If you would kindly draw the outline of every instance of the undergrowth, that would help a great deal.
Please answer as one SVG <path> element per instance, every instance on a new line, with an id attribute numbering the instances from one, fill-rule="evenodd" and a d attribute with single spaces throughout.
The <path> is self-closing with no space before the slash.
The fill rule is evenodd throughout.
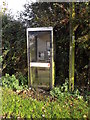
<path id="1" fill-rule="evenodd" d="M 23 98 L 11 90 L 10 90 L 7 88 L 3 88 L 2 91 L 3 91 L 2 94 L 2 114 L 3 118 L 30 118 L 28 119 L 37 118 L 55 118 L 53 119 L 58 118 L 69 118 L 74 119 L 72 118 L 76 118 L 80 119 L 79 118 L 83 119 L 84 118 L 88 118 L 88 109 L 89 111 L 88 105 L 83 99 L 79 99 L 76 97 L 65 95 L 60 97 L 61 93 L 58 94 L 60 94 L 59 97 L 60 99 L 57 100 L 52 102 L 51 100 L 50 102 L 50 98 L 48 98 L 44 101 L 36 101 L 38 100 L 31 98 L 33 97 L 28 98 L 24 98 L 24 95 Z"/>

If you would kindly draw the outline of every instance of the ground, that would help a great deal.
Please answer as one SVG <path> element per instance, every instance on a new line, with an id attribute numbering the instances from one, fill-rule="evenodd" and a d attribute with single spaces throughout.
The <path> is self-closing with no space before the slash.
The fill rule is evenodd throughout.
<path id="1" fill-rule="evenodd" d="M 88 113 L 89 109 L 88 105 L 83 99 L 70 96 L 67 96 L 67 95 L 63 97 L 62 96 L 58 99 L 54 97 L 51 96 L 49 91 L 39 88 L 33 89 L 35 88 L 30 89 L 32 88 L 28 89 L 19 91 L 13 91 L 7 88 L 2 88 L 2 115 L 1 117 L 5 119 L 8 118 L 13 118 L 11 119 L 18 118 L 27 118 L 31 119 L 38 118 L 69 118 L 73 119 L 76 118 L 81 119 L 85 118 L 88 119 Z"/>

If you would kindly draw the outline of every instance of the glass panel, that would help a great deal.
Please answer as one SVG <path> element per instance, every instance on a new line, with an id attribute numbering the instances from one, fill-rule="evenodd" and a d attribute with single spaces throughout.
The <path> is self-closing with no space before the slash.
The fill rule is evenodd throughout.
<path id="1" fill-rule="evenodd" d="M 48 32 L 29 32 L 30 48 L 30 60 L 33 64 L 33 62 L 36 63 L 34 62 L 39 63 L 50 63 L 50 31 Z M 48 67 L 40 67 L 42 66 L 37 67 L 33 66 L 35 67 L 31 67 L 31 76 L 33 83 L 31 84 L 36 85 L 45 85 L 49 86 L 50 78 L 50 68 Z"/>
<path id="2" fill-rule="evenodd" d="M 31 58 L 30 59 L 31 62 L 50 62 L 50 32 L 29 32 L 30 47 Z"/>
<path id="3" fill-rule="evenodd" d="M 36 60 L 36 46 L 35 43 L 36 45 L 35 41 L 35 37 L 32 35 L 31 34 L 29 38 L 30 42 L 30 61 L 35 62 Z"/>
<path id="4" fill-rule="evenodd" d="M 50 77 L 50 69 L 46 68 L 44 68 L 32 67 L 31 69 L 32 75 L 33 76 L 31 76 L 33 81 L 32 85 L 35 86 L 40 85 L 49 87 L 49 83 L 50 79 L 49 81 Z"/>

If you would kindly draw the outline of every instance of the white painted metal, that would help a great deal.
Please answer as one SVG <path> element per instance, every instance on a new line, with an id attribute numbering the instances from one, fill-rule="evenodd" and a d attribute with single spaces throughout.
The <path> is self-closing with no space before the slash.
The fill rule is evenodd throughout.
<path id="1" fill-rule="evenodd" d="M 39 27 L 35 28 L 27 28 L 27 31 L 52 31 L 53 29 L 53 27 Z"/>
<path id="2" fill-rule="evenodd" d="M 50 63 L 46 63 L 34 62 L 30 62 L 30 67 L 45 67 L 49 68 L 50 67 Z"/>

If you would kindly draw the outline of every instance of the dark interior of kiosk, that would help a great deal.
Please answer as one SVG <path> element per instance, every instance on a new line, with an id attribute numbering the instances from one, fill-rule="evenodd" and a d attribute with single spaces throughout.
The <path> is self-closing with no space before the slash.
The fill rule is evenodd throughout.
<path id="1" fill-rule="evenodd" d="M 31 32 L 29 33 L 30 47 L 30 62 L 35 62 L 46 63 L 50 63 L 50 41 L 51 43 L 50 39 L 51 35 L 50 37 L 50 33 L 49 31 L 47 32 Z M 50 68 L 42 67 L 31 67 L 31 76 L 33 80 L 33 83 L 31 84 L 36 85 L 45 85 L 49 86 L 50 78 Z"/>

